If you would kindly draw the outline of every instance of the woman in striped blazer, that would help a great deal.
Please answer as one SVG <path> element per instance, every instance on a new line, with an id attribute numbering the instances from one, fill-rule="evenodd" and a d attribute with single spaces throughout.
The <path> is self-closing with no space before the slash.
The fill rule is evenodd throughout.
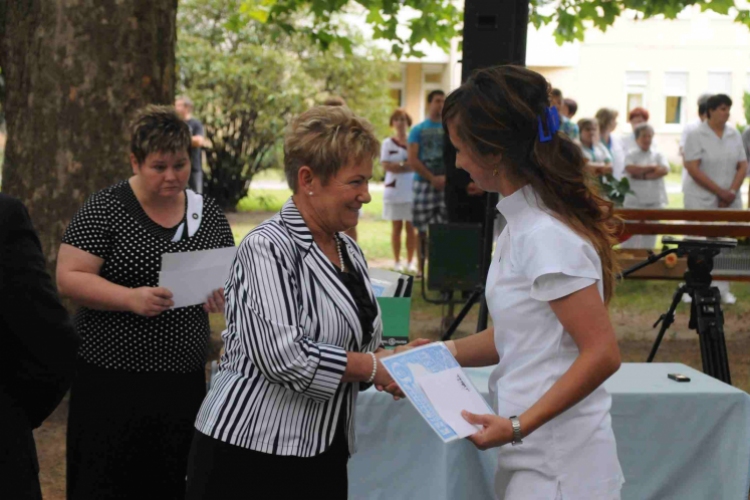
<path id="1" fill-rule="evenodd" d="M 347 460 L 354 447 L 354 419 L 356 398 L 362 384 L 373 383 L 380 387 L 395 387 L 379 359 L 390 353 L 381 349 L 382 324 L 370 283 L 365 258 L 355 241 L 341 233 L 357 224 L 360 207 L 371 200 L 368 189 L 373 159 L 380 150 L 371 125 L 344 107 L 315 107 L 297 117 L 285 139 L 285 173 L 293 195 L 280 212 L 250 232 L 241 243 L 225 288 L 227 328 L 223 335 L 225 350 L 217 375 L 197 417 L 195 434 L 188 471 L 188 499 L 291 498 L 320 492 L 328 499 L 347 498 Z"/>

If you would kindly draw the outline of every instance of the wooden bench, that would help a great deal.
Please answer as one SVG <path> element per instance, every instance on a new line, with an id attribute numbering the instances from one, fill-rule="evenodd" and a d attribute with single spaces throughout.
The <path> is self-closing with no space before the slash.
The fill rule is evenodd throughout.
<path id="1" fill-rule="evenodd" d="M 739 238 L 750 237 L 750 210 L 694 210 L 672 209 L 616 209 L 615 213 L 624 220 L 623 235 L 672 235 Z M 686 267 L 686 258 L 681 258 L 673 265 L 669 265 L 664 259 L 632 274 L 628 279 L 663 279 L 682 280 Z M 619 249 L 619 261 L 623 270 L 645 260 L 647 250 Z M 721 279 L 733 281 L 750 281 L 750 275 L 720 273 Z"/>

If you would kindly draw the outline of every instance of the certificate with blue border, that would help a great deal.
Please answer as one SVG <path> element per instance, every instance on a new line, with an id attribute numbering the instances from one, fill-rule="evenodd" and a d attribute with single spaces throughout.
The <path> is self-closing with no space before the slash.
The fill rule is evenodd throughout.
<path id="1" fill-rule="evenodd" d="M 419 386 L 418 377 L 425 375 L 432 374 L 459 367 L 461 367 L 443 342 L 439 342 L 416 348 L 391 356 L 381 359 L 383 364 L 393 379 L 398 384 L 419 413 L 443 441 L 447 443 L 458 439 L 458 435 L 454 431 L 439 415 L 426 395 Z M 488 404 L 487 406 L 488 413 L 494 413 Z"/>

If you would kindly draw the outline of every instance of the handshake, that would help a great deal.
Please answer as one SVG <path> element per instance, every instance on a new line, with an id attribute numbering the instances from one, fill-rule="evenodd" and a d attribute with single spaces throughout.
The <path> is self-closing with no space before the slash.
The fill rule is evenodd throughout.
<path id="1" fill-rule="evenodd" d="M 431 343 L 429 339 L 417 339 L 405 345 L 400 346 L 391 351 L 381 348 L 377 350 L 374 354 L 378 361 L 373 383 L 378 391 L 383 391 L 387 392 L 393 396 L 394 400 L 398 400 L 405 397 L 405 395 L 399 386 L 392 378 L 381 362 L 383 358 Z"/>

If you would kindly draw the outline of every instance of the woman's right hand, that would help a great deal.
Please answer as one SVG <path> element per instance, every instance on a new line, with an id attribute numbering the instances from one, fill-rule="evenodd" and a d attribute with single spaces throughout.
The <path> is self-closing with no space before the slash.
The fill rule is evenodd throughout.
<path id="1" fill-rule="evenodd" d="M 378 371 L 376 374 L 376 378 L 373 382 L 378 391 L 385 391 L 392 395 L 395 400 L 406 397 L 402 390 L 392 378 L 380 361 L 378 364 Z M 413 341 L 403 346 L 399 346 L 393 351 L 388 351 L 384 350 L 376 352 L 376 356 L 379 360 L 385 357 L 428 344 L 433 341 L 421 338 Z"/>
<path id="2" fill-rule="evenodd" d="M 727 189 L 723 189 L 719 192 L 718 196 L 720 200 L 726 202 L 727 206 L 731 205 L 734 201 L 736 197 L 736 193 L 734 193 L 731 191 Z"/>
<path id="3" fill-rule="evenodd" d="M 175 303 L 171 300 L 173 295 L 168 289 L 161 287 L 141 287 L 130 290 L 129 311 L 138 315 L 148 317 L 155 317 L 172 307 Z"/>

